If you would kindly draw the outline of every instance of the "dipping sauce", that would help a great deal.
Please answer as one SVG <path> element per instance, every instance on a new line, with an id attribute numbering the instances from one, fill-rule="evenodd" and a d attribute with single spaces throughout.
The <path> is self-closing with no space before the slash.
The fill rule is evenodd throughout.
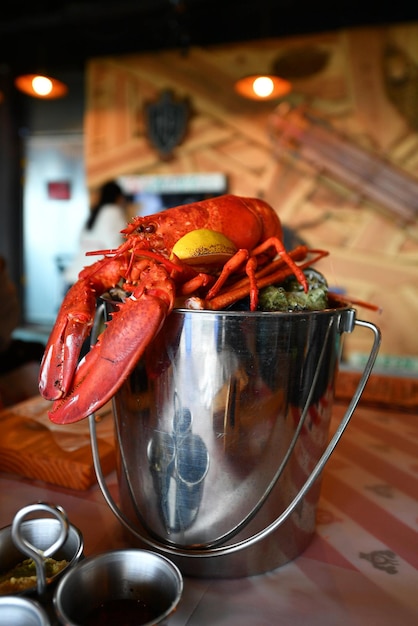
<path id="1" fill-rule="evenodd" d="M 155 610 L 155 607 L 151 607 L 140 600 L 128 599 L 117 599 L 107 601 L 91 611 L 85 621 L 83 621 L 83 626 L 120 626 L 140 626 L 158 618 L 159 612 Z"/>
<path id="2" fill-rule="evenodd" d="M 0 576 L 0 595 L 8 595 L 22 592 L 36 587 L 37 581 L 35 562 L 30 558 L 28 558 L 18 564 L 6 573 Z M 47 584 L 51 582 L 52 578 L 64 569 L 70 563 L 66 560 L 58 561 L 49 557 L 45 559 L 45 574 Z"/>

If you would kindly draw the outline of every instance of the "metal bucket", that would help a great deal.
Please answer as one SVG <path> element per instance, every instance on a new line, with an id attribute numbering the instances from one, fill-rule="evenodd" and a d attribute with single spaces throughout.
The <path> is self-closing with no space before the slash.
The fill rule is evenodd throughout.
<path id="1" fill-rule="evenodd" d="M 109 505 L 125 527 L 128 539 L 133 545 L 152 548 L 173 560 L 185 575 L 222 578 L 254 575 L 274 569 L 301 554 L 311 541 L 315 528 L 315 514 L 320 491 L 320 474 L 354 411 L 374 363 L 380 343 L 380 332 L 373 324 L 356 320 L 355 311 L 346 305 L 323 311 L 282 313 L 174 310 L 130 376 L 114 398 L 120 505 L 112 500 L 102 475 L 96 443 L 94 416 L 90 417 L 92 447 L 98 481 Z M 341 356 L 343 333 L 352 331 L 356 325 L 368 327 L 374 334 L 373 346 L 358 388 L 344 417 L 330 442 L 329 427 L 334 397 L 335 380 Z"/>

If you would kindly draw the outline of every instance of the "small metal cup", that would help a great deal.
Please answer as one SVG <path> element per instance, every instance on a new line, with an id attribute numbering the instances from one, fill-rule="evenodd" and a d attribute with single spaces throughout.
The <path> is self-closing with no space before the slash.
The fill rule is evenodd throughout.
<path id="1" fill-rule="evenodd" d="M 66 520 L 65 512 L 59 507 L 45 503 L 36 503 L 23 508 L 16 515 L 11 525 L 0 529 L 0 558 L 1 572 L 6 572 L 28 557 L 33 557 L 37 565 L 37 583 L 32 587 L 23 591 L 16 592 L 15 596 L 29 595 L 37 593 L 39 598 L 44 596 L 65 570 L 60 572 L 47 581 L 45 578 L 39 586 L 38 560 L 43 556 L 51 556 L 58 560 L 64 559 L 68 561 L 67 569 L 83 557 L 84 540 L 80 531 Z M 35 517 L 31 519 L 24 519 L 29 514 L 45 514 L 45 512 L 53 514 L 56 518 L 48 517 Z"/>
<path id="2" fill-rule="evenodd" d="M 46 612 L 39 603 L 31 599 L 17 596 L 4 596 L 0 598 L 0 624 L 10 626 L 51 626 L 51 623 Z"/>
<path id="3" fill-rule="evenodd" d="M 183 578 L 178 568 L 167 558 L 154 552 L 137 549 L 127 549 L 107 552 L 97 556 L 88 557 L 66 573 L 61 579 L 56 588 L 53 599 L 54 607 L 59 620 L 66 626 L 80 626 L 89 622 L 93 615 L 99 611 L 109 620 L 113 610 L 124 611 L 123 603 L 130 600 L 129 609 L 130 614 L 134 612 L 139 626 L 163 625 L 175 609 L 181 597 L 183 589 Z"/>

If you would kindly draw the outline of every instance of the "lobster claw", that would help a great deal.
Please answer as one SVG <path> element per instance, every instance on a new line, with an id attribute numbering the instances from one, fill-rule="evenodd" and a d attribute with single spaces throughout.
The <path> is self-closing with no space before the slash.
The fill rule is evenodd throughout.
<path id="1" fill-rule="evenodd" d="M 86 417 L 100 408 L 113 396 L 132 371 L 147 346 L 158 332 L 165 320 L 171 308 L 165 300 L 150 294 L 143 293 L 138 300 L 131 296 L 121 305 L 119 310 L 111 314 L 112 318 L 106 329 L 99 337 L 97 342 L 80 362 L 75 373 L 70 393 L 62 399 L 56 400 L 48 414 L 51 421 L 61 425 L 76 422 Z"/>
<path id="2" fill-rule="evenodd" d="M 56 322 L 49 338 L 41 364 L 39 378 L 39 389 L 42 396 L 49 400 L 56 400 L 64 396 L 71 387 L 73 376 L 84 340 L 88 337 L 93 321 L 96 304 L 96 297 L 87 280 L 80 280 L 69 289 L 64 299 Z"/>

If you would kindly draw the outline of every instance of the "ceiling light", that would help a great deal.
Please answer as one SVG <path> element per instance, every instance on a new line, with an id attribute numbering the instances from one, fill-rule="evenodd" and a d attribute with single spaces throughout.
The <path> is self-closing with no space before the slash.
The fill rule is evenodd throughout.
<path id="1" fill-rule="evenodd" d="M 275 75 L 266 74 L 266 75 L 257 74 L 244 77 L 235 83 L 235 91 L 240 95 L 247 98 L 260 101 L 263 100 L 270 100 L 279 98 L 287 94 L 291 91 L 292 87 L 291 83 L 287 80 Z"/>
<path id="2" fill-rule="evenodd" d="M 43 99 L 54 99 L 62 97 L 67 94 L 68 90 L 67 86 L 62 82 L 54 78 L 38 74 L 27 74 L 19 76 L 15 80 L 15 87 L 27 95 Z"/>

